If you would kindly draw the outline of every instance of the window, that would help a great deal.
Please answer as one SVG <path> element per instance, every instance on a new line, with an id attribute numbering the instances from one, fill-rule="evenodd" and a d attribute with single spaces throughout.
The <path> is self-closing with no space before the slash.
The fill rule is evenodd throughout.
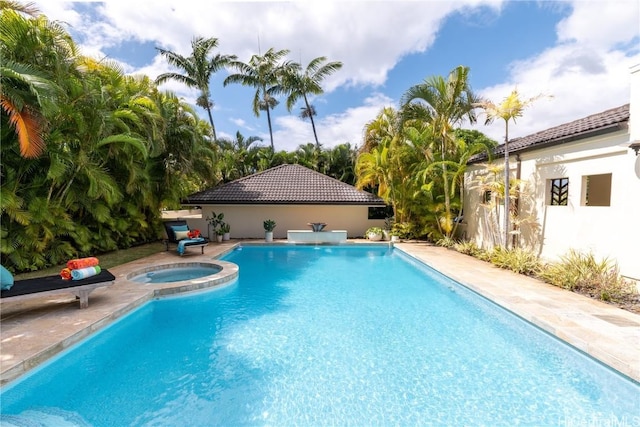
<path id="1" fill-rule="evenodd" d="M 607 174 L 582 176 L 582 189 L 581 206 L 610 206 L 611 191 L 612 173 Z"/>
<path id="2" fill-rule="evenodd" d="M 393 206 L 388 206 L 384 207 L 368 207 L 368 219 L 385 219 L 393 216 Z"/>
<path id="3" fill-rule="evenodd" d="M 491 202 L 492 196 L 492 191 L 490 190 L 485 190 L 482 197 L 483 203 L 487 204 Z"/>
<path id="4" fill-rule="evenodd" d="M 568 206 L 568 199 L 569 179 L 565 177 L 566 178 L 560 178 L 552 179 L 548 180 L 549 187 L 547 204 L 554 206 Z"/>

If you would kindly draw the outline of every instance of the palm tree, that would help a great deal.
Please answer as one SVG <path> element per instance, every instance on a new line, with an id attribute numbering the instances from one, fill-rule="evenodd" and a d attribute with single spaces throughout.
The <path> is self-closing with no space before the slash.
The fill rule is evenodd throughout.
<path id="1" fill-rule="evenodd" d="M 32 17 L 36 17 L 40 15 L 40 11 L 34 3 L 27 3 L 23 4 L 19 2 L 10 0 L 0 0 L 0 11 L 8 10 L 12 10 L 18 12 L 28 15 Z"/>
<path id="2" fill-rule="evenodd" d="M 504 157 L 504 187 L 505 191 L 504 200 L 504 238 L 503 240 L 505 248 L 509 248 L 508 236 L 510 235 L 510 188 L 509 153 L 508 147 L 509 139 L 509 121 L 513 120 L 514 124 L 517 117 L 521 117 L 525 108 L 543 95 L 539 95 L 523 101 L 515 88 L 501 103 L 497 105 L 490 101 L 483 101 L 476 104 L 486 112 L 487 117 L 486 124 L 490 123 L 496 119 L 501 119 L 505 122 Z"/>
<path id="3" fill-rule="evenodd" d="M 56 100 L 61 91 L 60 87 L 55 83 L 57 75 L 64 73 L 76 53 L 75 45 L 61 25 L 48 21 L 45 16 L 29 19 L 10 7 L 12 2 L 0 3 L 0 56 L 3 60 L 0 66 L 0 109 L 2 113 L 2 127 L 11 127 L 14 131 L 14 135 L 5 135 L 5 138 L 16 139 L 19 145 L 21 155 L 26 158 L 36 158 L 44 152 L 45 146 L 46 129 L 48 122 L 47 117 L 57 109 Z"/>
<path id="4" fill-rule="evenodd" d="M 257 151 L 257 171 L 263 171 L 276 166 L 283 164 L 289 163 L 293 163 L 293 161 L 290 161 L 286 151 L 275 152 L 272 147 L 269 146 L 265 147 L 259 147 Z"/>
<path id="5" fill-rule="evenodd" d="M 160 84 L 168 80 L 175 80 L 182 83 L 191 88 L 196 88 L 200 90 L 200 95 L 197 99 L 196 104 L 207 111 L 212 130 L 213 141 L 217 140 L 216 130 L 213 119 L 212 112 L 212 108 L 214 104 L 211 98 L 211 93 L 209 85 L 212 75 L 236 59 L 236 55 L 227 55 L 217 54 L 211 57 L 211 53 L 218 45 L 218 38 L 212 38 L 194 37 L 191 42 L 192 50 L 191 56 L 185 57 L 174 52 L 159 48 L 155 48 L 168 60 L 169 64 L 181 69 L 184 73 L 175 72 L 163 73 L 156 78 L 156 84 Z"/>
<path id="6" fill-rule="evenodd" d="M 284 88 L 281 82 L 283 73 L 287 69 L 292 67 L 292 63 L 279 63 L 290 51 L 285 49 L 276 51 L 272 47 L 263 55 L 253 55 L 247 64 L 240 61 L 233 61 L 229 64 L 231 68 L 235 68 L 238 72 L 227 76 L 223 84 L 225 86 L 231 83 L 239 83 L 245 86 L 250 86 L 256 89 L 252 104 L 254 113 L 258 118 L 261 110 L 266 111 L 270 136 L 271 149 L 274 149 L 273 135 L 270 111 L 279 103 L 274 96 L 284 93 Z"/>
<path id="7" fill-rule="evenodd" d="M 257 136 L 244 137 L 238 130 L 234 140 L 223 138 L 216 142 L 222 151 L 223 165 L 223 181 L 226 182 L 231 180 L 249 175 L 257 171 L 258 155 L 260 147 L 251 145 L 258 141 L 263 139 Z"/>
<path id="8" fill-rule="evenodd" d="M 453 151 L 447 161 L 437 161 L 433 159 L 417 166 L 415 171 L 416 177 L 424 184 L 423 188 L 436 187 L 435 181 L 441 180 L 445 169 L 450 180 L 450 201 L 452 210 L 457 207 L 456 217 L 462 216 L 464 205 L 464 178 L 469 159 L 476 154 L 483 152 L 489 155 L 492 149 L 496 146 L 495 142 L 479 132 L 460 129 L 454 130 L 455 138 L 455 144 L 452 148 Z M 438 230 L 446 239 L 454 236 L 458 225 L 457 221 L 453 223 L 446 221 L 446 216 L 442 214 L 437 223 Z"/>
<path id="9" fill-rule="evenodd" d="M 328 164 L 324 173 L 350 185 L 354 185 L 356 180 L 355 177 L 355 165 L 357 157 L 357 151 L 348 143 L 344 143 L 336 146 L 327 152 Z"/>
<path id="10" fill-rule="evenodd" d="M 356 181 L 356 187 L 361 189 L 366 187 L 377 188 L 377 194 L 393 207 L 394 215 L 397 221 L 404 221 L 406 209 L 406 195 L 413 190 L 406 180 L 412 176 L 406 170 L 407 147 L 407 141 L 403 132 L 397 111 L 390 107 L 384 107 L 374 119 L 366 124 L 364 130 L 364 143 L 357 158 L 355 167 Z"/>
<path id="11" fill-rule="evenodd" d="M 355 171 L 356 171 L 356 186 L 358 189 L 371 188 L 377 188 L 377 195 L 384 199 L 385 202 L 395 205 L 394 192 L 393 165 L 391 159 L 391 153 L 389 149 L 389 141 L 388 139 L 369 152 L 360 154 L 357 160 Z"/>
<path id="12" fill-rule="evenodd" d="M 1 90 L 0 97 L 0 107 L 7 116 L 8 124 L 14 129 L 19 145 L 21 155 L 26 158 L 34 158 L 40 156 L 45 151 L 45 142 L 44 137 L 46 120 L 41 111 L 41 101 L 47 93 L 52 94 L 56 85 L 47 79 L 44 74 L 34 70 L 28 66 L 5 60 L 0 69 L 0 86 Z M 2 121 L 4 126 L 4 116 Z"/>
<path id="13" fill-rule="evenodd" d="M 231 140 L 227 138 L 223 138 L 218 141 L 218 145 L 222 148 L 237 151 L 248 150 L 253 143 L 258 141 L 262 141 L 262 138 L 255 136 L 251 136 L 247 138 L 238 131 L 237 131 L 235 136 L 235 140 Z"/>
<path id="14" fill-rule="evenodd" d="M 384 107 L 381 111 L 376 117 L 376 118 L 367 123 L 364 128 L 363 145 L 360 149 L 360 152 L 369 152 L 374 148 L 386 137 L 393 137 L 400 133 L 401 123 L 400 123 L 398 111 L 391 107 Z"/>
<path id="15" fill-rule="evenodd" d="M 300 115 L 303 119 L 308 118 L 310 119 L 316 143 L 316 147 L 320 148 L 313 116 L 316 115 L 316 110 L 309 102 L 308 95 L 320 95 L 324 92 L 321 86 L 322 80 L 340 69 L 343 64 L 337 61 L 324 64 L 326 57 L 318 57 L 310 61 L 303 73 L 300 64 L 292 64 L 288 73 L 284 77 L 284 85 L 289 93 L 286 103 L 289 112 L 301 97 L 305 104 Z"/>
<path id="16" fill-rule="evenodd" d="M 422 83 L 410 87 L 403 95 L 401 99 L 402 108 L 405 121 L 422 118 L 432 127 L 434 137 L 439 145 L 439 149 L 441 156 L 443 187 L 445 204 L 443 215 L 440 222 L 445 230 L 453 230 L 453 219 L 451 209 L 451 195 L 450 178 L 447 168 L 448 156 L 456 151 L 456 138 L 454 134 L 455 126 L 461 124 L 465 118 L 471 123 L 475 122 L 474 108 L 476 108 L 480 100 L 472 91 L 468 81 L 469 67 L 459 66 L 451 71 L 447 79 L 440 76 L 434 76 L 427 79 Z"/>

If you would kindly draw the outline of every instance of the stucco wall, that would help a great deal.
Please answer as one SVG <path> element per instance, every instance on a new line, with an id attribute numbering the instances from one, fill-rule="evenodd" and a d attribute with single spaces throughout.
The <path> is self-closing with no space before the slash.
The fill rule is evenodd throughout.
<path id="1" fill-rule="evenodd" d="M 631 74 L 630 93 L 631 93 L 630 112 L 631 119 L 630 124 L 630 141 L 640 141 L 640 64 L 637 64 L 630 69 Z"/>
<path id="2" fill-rule="evenodd" d="M 367 227 L 384 225 L 384 220 L 368 220 L 368 206 L 314 205 L 222 205 L 210 206 L 202 205 L 202 218 L 186 218 L 191 228 L 198 228 L 206 235 L 207 226 L 206 217 L 211 215 L 211 212 L 224 213 L 224 221 L 231 225 L 231 238 L 264 238 L 263 220 L 271 219 L 277 223 L 273 237 L 277 239 L 287 238 L 287 230 L 310 230 L 308 222 L 322 222 L 327 223 L 325 230 L 346 230 L 349 238 L 363 237 Z"/>
<path id="3" fill-rule="evenodd" d="M 520 216 L 531 215 L 532 225 L 522 227 L 521 241 L 528 247 L 537 251 L 546 259 L 555 259 L 573 249 L 585 252 L 592 252 L 600 258 L 608 258 L 617 261 L 623 275 L 640 280 L 640 228 L 636 222 L 640 217 L 640 175 L 636 174 L 640 158 L 628 149 L 629 135 L 625 130 L 603 137 L 597 137 L 520 155 L 521 177 L 529 184 L 521 203 Z M 491 216 L 479 205 L 481 191 L 468 190 L 465 202 L 465 217 L 467 237 L 486 247 L 496 244 L 492 232 L 496 227 L 489 224 Z M 585 206 L 585 176 L 611 174 L 610 206 Z M 569 178 L 568 206 L 552 206 L 548 204 L 549 179 Z M 467 188 L 473 187 L 472 180 L 482 172 L 482 167 L 473 165 L 467 177 Z M 518 160 L 512 156 L 512 174 L 514 178 Z M 498 216 L 502 225 L 502 210 Z"/>

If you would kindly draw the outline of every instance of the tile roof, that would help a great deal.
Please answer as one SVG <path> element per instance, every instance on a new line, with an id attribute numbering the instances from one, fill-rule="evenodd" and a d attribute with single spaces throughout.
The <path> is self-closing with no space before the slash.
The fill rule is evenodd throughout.
<path id="1" fill-rule="evenodd" d="M 192 194 L 182 202 L 186 204 L 324 204 L 384 206 L 384 201 L 379 197 L 367 192 L 359 190 L 352 186 L 330 177 L 297 164 L 284 164 L 213 188 Z"/>
<path id="2" fill-rule="evenodd" d="M 532 150 L 576 140 L 616 131 L 620 129 L 621 124 L 629 121 L 630 115 L 629 110 L 630 104 L 621 106 L 598 113 L 536 133 L 520 138 L 515 138 L 509 141 L 509 152 L 514 153 Z M 488 159 L 486 153 L 482 153 L 471 158 L 469 163 L 481 161 Z M 500 144 L 494 151 L 494 158 L 504 154 L 504 144 Z"/>

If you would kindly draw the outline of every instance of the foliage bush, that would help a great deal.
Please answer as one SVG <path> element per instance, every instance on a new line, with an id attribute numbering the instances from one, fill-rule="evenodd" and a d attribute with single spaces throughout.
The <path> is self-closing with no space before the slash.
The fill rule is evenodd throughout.
<path id="1" fill-rule="evenodd" d="M 486 262 L 490 262 L 498 267 L 510 270 L 520 274 L 531 276 L 556 286 L 597 299 L 607 302 L 616 303 L 624 307 L 640 303 L 640 294 L 634 282 L 626 279 L 620 275 L 618 265 L 608 259 L 597 260 L 592 253 L 582 253 L 572 250 L 555 262 L 547 263 L 542 262 L 536 254 L 528 250 L 519 248 L 508 250 L 499 246 L 489 250 L 480 249 L 473 241 L 459 241 L 448 247 Z M 442 238 L 437 244 L 445 246 L 450 242 Z"/>
<path id="2" fill-rule="evenodd" d="M 368 228 L 365 233 L 365 236 L 367 236 L 370 234 L 379 235 L 383 235 L 383 229 L 380 227 L 374 226 Z"/>
<path id="3" fill-rule="evenodd" d="M 458 242 L 453 238 L 449 236 L 445 236 L 435 241 L 436 245 L 443 247 L 450 248 L 455 248 L 455 246 Z"/>
<path id="4" fill-rule="evenodd" d="M 508 249 L 498 246 L 489 251 L 479 252 L 479 259 L 490 262 L 498 267 L 510 270 L 520 274 L 531 276 L 536 276 L 542 267 L 542 263 L 536 254 L 526 249 L 520 248 Z"/>
<path id="5" fill-rule="evenodd" d="M 415 231 L 415 227 L 412 223 L 406 222 L 394 222 L 392 226 L 392 235 L 398 236 L 399 238 L 404 240 L 409 239 L 415 238 L 416 234 Z"/>
<path id="6" fill-rule="evenodd" d="M 537 276 L 542 280 L 556 286 L 606 301 L 615 302 L 622 302 L 635 297 L 638 293 L 633 283 L 619 275 L 618 264 L 606 258 L 598 260 L 593 253 L 581 253 L 575 250 L 570 250 L 567 254 L 561 257 L 560 261 L 547 264 L 541 270 Z"/>
<path id="7" fill-rule="evenodd" d="M 453 247 L 458 252 L 478 258 L 480 258 L 481 254 L 485 252 L 483 248 L 478 247 L 475 241 L 468 240 L 459 241 L 454 244 Z"/>

